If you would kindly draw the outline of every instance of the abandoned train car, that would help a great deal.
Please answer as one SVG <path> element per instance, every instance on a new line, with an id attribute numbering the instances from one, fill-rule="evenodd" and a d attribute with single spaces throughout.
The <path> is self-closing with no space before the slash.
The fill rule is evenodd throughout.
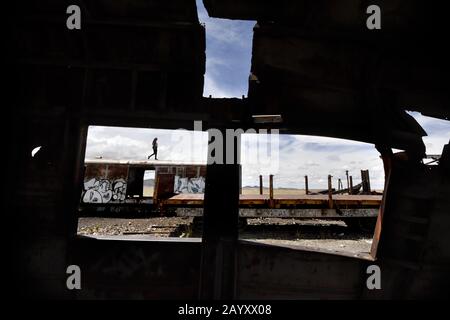
<path id="1" fill-rule="evenodd" d="M 84 170 L 84 178 L 79 209 L 80 215 L 116 215 L 125 214 L 129 215 L 140 214 L 148 214 L 158 212 L 160 201 L 180 193 L 203 193 L 205 187 L 206 165 L 189 163 L 154 161 L 132 161 L 86 160 Z"/>
<path id="2" fill-rule="evenodd" d="M 202 164 L 173 162 L 149 161 L 131 161 L 89 160 L 85 163 L 83 185 L 80 199 L 79 216 L 146 216 L 151 215 L 189 217 L 199 218 L 203 216 L 204 197 L 206 173 L 206 165 Z M 273 218 L 305 218 L 336 219 L 345 221 L 349 225 L 365 225 L 369 223 L 370 229 L 375 223 L 382 197 L 378 195 L 355 194 L 349 195 L 335 195 L 331 197 L 323 194 L 293 195 L 273 195 L 273 185 L 269 195 L 252 195 L 242 194 L 242 186 L 240 186 L 239 209 L 239 215 L 241 219 L 266 217 Z"/>

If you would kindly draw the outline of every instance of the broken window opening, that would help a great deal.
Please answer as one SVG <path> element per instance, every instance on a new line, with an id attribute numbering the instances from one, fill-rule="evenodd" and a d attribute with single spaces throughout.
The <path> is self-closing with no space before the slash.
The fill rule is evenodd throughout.
<path id="1" fill-rule="evenodd" d="M 240 238 L 282 245 L 307 246 L 314 250 L 323 248 L 345 253 L 354 249 L 363 256 L 368 256 L 384 187 L 384 170 L 382 160 L 373 145 L 347 140 L 319 137 L 280 135 L 276 143 L 266 134 L 243 134 L 241 138 L 240 221 Z M 203 204 L 206 184 L 206 161 L 208 149 L 208 133 L 182 130 L 161 130 L 138 128 L 90 127 L 87 141 L 84 182 L 80 205 L 81 218 L 78 230 L 80 234 L 139 235 L 154 237 L 169 237 L 200 238 L 202 233 Z M 355 196 L 375 197 L 375 203 L 370 203 L 360 208 L 355 206 L 361 199 L 352 202 Z M 147 158 L 152 151 L 152 139 L 157 136 L 159 141 L 158 160 Z M 88 215 L 84 212 L 87 207 L 95 210 L 95 214 Z M 89 217 L 96 217 L 104 215 L 106 219 L 89 221 Z M 169 223 L 175 223 L 178 229 L 169 230 Z M 144 208 L 144 216 L 138 208 Z M 188 163 L 187 159 L 199 161 Z"/>
<path id="2" fill-rule="evenodd" d="M 250 73 L 250 69 L 252 50 L 253 28 L 257 21 L 245 21 L 211 18 L 208 14 L 203 4 L 202 0 L 196 0 L 199 19 L 201 23 L 205 26 L 206 36 L 206 67 L 203 96 L 207 97 L 222 98 L 230 98 L 241 97 L 247 95 L 248 89 L 248 78 Z"/>
<path id="3" fill-rule="evenodd" d="M 31 157 L 34 158 L 37 153 L 41 150 L 42 146 L 38 146 L 38 147 L 33 148 L 31 152 Z"/>
<path id="4" fill-rule="evenodd" d="M 155 170 L 153 169 L 151 170 L 146 170 L 144 171 L 144 175 L 143 182 L 144 180 L 143 187 L 143 195 L 146 197 L 153 198 L 154 194 L 155 176 Z"/>
<path id="5" fill-rule="evenodd" d="M 450 121 L 431 117 L 425 116 L 418 112 L 413 112 L 407 111 L 420 125 L 424 129 L 427 134 L 423 139 L 426 149 L 426 156 L 422 161 L 427 165 L 438 165 L 440 156 L 442 153 L 444 146 L 450 142 Z"/>
<path id="6" fill-rule="evenodd" d="M 242 139 L 242 160 L 243 182 L 240 217 L 247 220 L 240 232 L 240 239 L 262 242 L 268 244 L 304 248 L 335 253 L 354 254 L 363 258 L 370 258 L 372 241 L 374 236 L 375 226 L 383 197 L 385 172 L 380 155 L 373 145 L 359 142 L 340 139 L 310 136 L 280 135 L 274 155 L 274 148 L 270 147 L 272 142 L 257 135 L 244 135 Z M 270 161 L 258 162 L 258 159 L 266 159 L 269 153 L 266 149 L 271 149 Z"/>
<path id="7" fill-rule="evenodd" d="M 194 226 L 194 215 L 186 215 L 177 211 L 177 196 L 185 194 L 199 194 L 204 193 L 206 174 L 206 158 L 207 142 L 205 134 L 183 130 L 171 130 L 90 126 L 87 133 L 86 151 L 79 208 L 78 234 L 90 236 L 125 236 L 137 235 L 160 239 L 167 238 L 201 238 L 201 224 Z M 150 153 L 158 152 L 158 159 L 149 159 Z"/>

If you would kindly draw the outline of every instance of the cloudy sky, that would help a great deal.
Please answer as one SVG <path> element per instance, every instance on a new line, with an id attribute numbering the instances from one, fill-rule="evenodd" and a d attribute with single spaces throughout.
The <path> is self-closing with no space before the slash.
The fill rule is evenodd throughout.
<path id="1" fill-rule="evenodd" d="M 199 21 L 206 25 L 206 72 L 204 90 L 204 96 L 211 95 L 216 98 L 225 97 L 240 97 L 247 94 L 248 88 L 248 78 L 250 71 L 251 54 L 253 34 L 253 28 L 256 23 L 255 21 L 244 21 L 210 18 L 201 0 L 196 0 L 198 9 Z"/>
<path id="2" fill-rule="evenodd" d="M 384 181 L 383 166 L 378 154 L 373 145 L 338 139 L 320 137 L 283 135 L 276 137 L 245 135 L 242 141 L 243 186 L 258 185 L 259 174 L 265 175 L 267 185 L 267 175 L 275 174 L 274 183 L 276 187 L 303 188 L 303 176 L 308 174 L 311 188 L 327 188 L 327 174 L 333 175 L 335 185 L 338 178 L 345 179 L 345 170 L 354 176 L 354 184 L 360 182 L 360 170 L 366 169 L 370 170 L 372 188 L 382 189 Z M 206 25 L 207 53 L 204 96 L 223 97 L 240 97 L 247 94 L 251 58 L 252 30 L 255 22 L 226 20 L 209 18 L 201 2 L 197 0 L 200 21 Z M 117 159 L 144 160 L 151 152 L 151 142 L 156 135 L 159 140 L 158 156 L 160 160 L 166 160 L 199 163 L 207 163 L 207 133 L 168 130 L 100 127 L 89 127 L 86 158 L 92 159 L 100 156 L 104 159 Z M 424 139 L 428 154 L 440 154 L 443 146 L 450 139 L 450 122 L 426 117 L 418 113 L 410 113 L 422 126 L 428 134 Z"/>

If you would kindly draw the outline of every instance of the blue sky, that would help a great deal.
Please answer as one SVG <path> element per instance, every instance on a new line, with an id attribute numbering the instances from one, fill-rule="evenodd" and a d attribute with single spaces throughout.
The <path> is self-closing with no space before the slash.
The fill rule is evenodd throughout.
<path id="1" fill-rule="evenodd" d="M 200 23 L 205 24 L 206 30 L 206 71 L 204 91 L 204 96 L 211 95 L 216 98 L 227 97 L 240 97 L 247 94 L 248 88 L 248 77 L 250 72 L 251 52 L 252 48 L 253 28 L 256 22 L 254 21 L 241 21 L 222 19 L 210 18 L 201 0 L 196 0 L 197 4 L 199 19 Z"/>
<path id="2" fill-rule="evenodd" d="M 354 184 L 360 182 L 360 170 L 370 170 L 372 188 L 382 189 L 384 182 L 383 166 L 378 154 L 373 145 L 364 143 L 324 137 L 298 136 L 281 135 L 277 143 L 279 152 L 276 159 L 267 157 L 264 146 L 268 145 L 263 136 L 247 135 L 242 140 L 243 187 L 257 185 L 260 173 L 264 175 L 267 183 L 267 175 L 274 174 L 274 187 L 303 188 L 303 177 L 308 174 L 310 188 L 326 188 L 328 173 L 334 176 L 334 186 L 338 178 L 345 179 L 345 173 L 347 169 L 354 178 Z M 251 59 L 252 31 L 255 22 L 209 18 L 201 1 L 197 0 L 200 22 L 206 25 L 206 67 L 204 96 L 223 97 L 240 97 L 247 94 Z M 156 135 L 159 139 L 159 156 L 160 160 L 186 161 L 198 163 L 206 163 L 207 151 L 207 134 L 146 128 L 139 129 L 102 127 L 89 127 L 86 158 L 92 159 L 100 156 L 104 159 L 116 159 L 145 160 L 151 151 L 151 142 Z M 450 122 L 426 117 L 416 112 L 409 113 L 419 122 L 428 134 L 424 139 L 428 154 L 440 154 L 443 146 L 450 139 Z M 256 163 L 254 156 L 258 155 Z"/>
<path id="3" fill-rule="evenodd" d="M 450 121 L 442 120 L 424 116 L 417 112 L 407 112 L 412 115 L 427 133 L 427 136 L 423 137 L 423 140 L 425 144 L 427 154 L 441 154 L 444 145 L 449 143 L 450 137 Z"/>

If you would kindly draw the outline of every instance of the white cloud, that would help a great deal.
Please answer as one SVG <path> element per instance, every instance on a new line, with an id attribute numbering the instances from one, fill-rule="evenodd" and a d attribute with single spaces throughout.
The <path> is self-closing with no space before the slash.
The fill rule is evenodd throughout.
<path id="1" fill-rule="evenodd" d="M 253 31 L 252 30 L 255 22 L 210 18 L 207 13 L 201 0 L 197 0 L 198 13 L 200 22 L 204 24 L 206 33 L 206 67 L 204 89 L 203 95 L 218 98 L 240 97 L 247 94 L 248 88 L 248 77 L 250 69 Z"/>
<path id="2" fill-rule="evenodd" d="M 203 96 L 207 97 L 211 95 L 212 97 L 216 98 L 220 98 L 237 97 L 236 92 L 233 92 L 226 90 L 222 87 L 215 81 L 215 77 L 213 77 L 209 74 L 205 75 L 204 87 Z"/>
<path id="3" fill-rule="evenodd" d="M 441 154 L 443 149 L 444 145 L 449 143 L 450 135 L 450 121 L 443 120 L 435 118 L 424 116 L 420 113 L 416 112 L 407 112 L 412 116 L 416 119 L 416 120 L 428 134 L 423 138 L 426 148 L 426 154 Z"/>
<path id="4" fill-rule="evenodd" d="M 212 18 L 208 16 L 206 9 L 205 9 L 201 0 L 197 0 L 198 14 L 200 23 L 204 24 L 207 32 L 207 37 L 211 40 L 217 41 L 225 45 L 241 46 L 242 47 L 251 46 L 246 39 L 242 38 L 242 26 L 253 26 L 255 22 L 232 20 L 228 19 L 216 18 Z"/>
<path id="5" fill-rule="evenodd" d="M 384 169 L 378 152 L 373 145 L 353 141 L 323 137 L 307 136 L 282 136 L 280 141 L 279 165 L 275 170 L 273 167 L 248 165 L 243 156 L 243 185 L 257 185 L 260 173 L 264 175 L 266 180 L 269 174 L 274 174 L 274 186 L 279 187 L 304 188 L 304 176 L 308 175 L 310 188 L 327 188 L 327 177 L 330 173 L 333 177 L 333 183 L 336 187 L 339 177 L 346 186 L 346 178 L 345 171 L 349 169 L 349 174 L 353 176 L 354 185 L 360 182 L 360 170 L 369 170 L 372 188 L 382 189 L 384 184 Z"/>
<path id="6" fill-rule="evenodd" d="M 105 127 L 91 126 L 89 128 L 86 152 L 86 159 L 93 159 L 99 157 L 111 160 L 146 160 L 148 155 L 152 153 L 152 141 L 154 137 L 158 137 L 159 144 L 158 153 L 158 159 L 167 160 L 198 163 L 202 162 L 206 163 L 206 151 L 207 137 L 205 133 L 200 133 L 186 132 L 183 130 L 165 130 L 153 129 L 131 128 Z"/>

